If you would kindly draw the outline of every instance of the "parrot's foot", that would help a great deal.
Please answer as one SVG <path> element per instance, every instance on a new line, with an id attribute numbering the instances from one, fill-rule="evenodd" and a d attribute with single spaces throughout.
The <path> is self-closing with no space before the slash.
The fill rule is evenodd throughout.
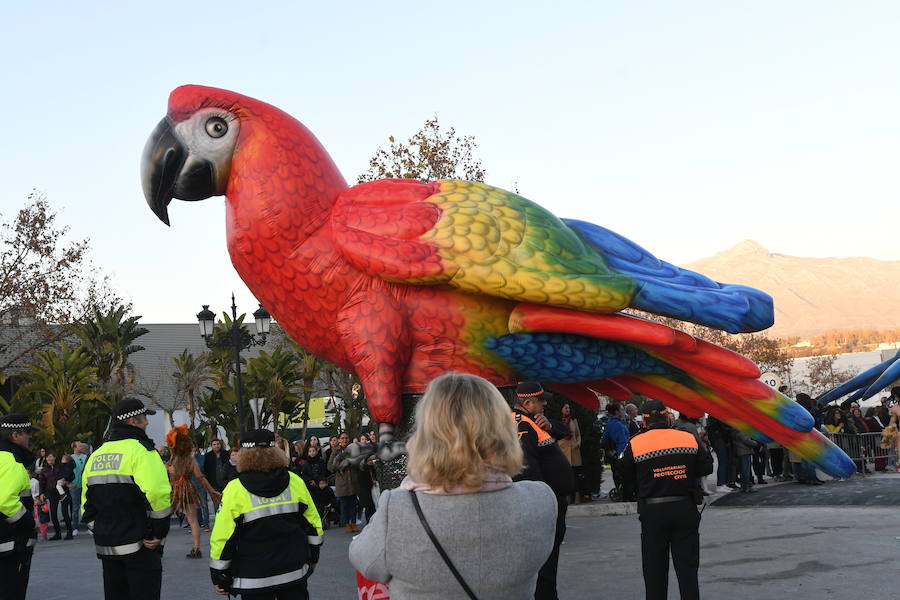
<path id="1" fill-rule="evenodd" d="M 380 443 L 376 452 L 377 457 L 384 462 L 388 462 L 407 452 L 405 442 L 394 440 L 395 441 L 383 442 Z"/>
<path id="2" fill-rule="evenodd" d="M 376 453 L 377 457 L 384 462 L 392 461 L 402 454 L 406 454 L 406 446 L 405 442 L 399 441 L 394 438 L 395 425 L 388 423 L 381 423 L 379 426 L 379 444 Z"/>

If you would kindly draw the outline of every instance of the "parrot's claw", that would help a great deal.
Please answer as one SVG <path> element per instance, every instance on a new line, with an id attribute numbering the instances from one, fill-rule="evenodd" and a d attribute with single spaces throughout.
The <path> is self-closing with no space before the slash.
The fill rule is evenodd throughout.
<path id="1" fill-rule="evenodd" d="M 405 442 L 396 440 L 381 442 L 376 452 L 376 456 L 383 462 L 388 462 L 396 458 L 401 455 L 406 454 L 406 446 Z"/>

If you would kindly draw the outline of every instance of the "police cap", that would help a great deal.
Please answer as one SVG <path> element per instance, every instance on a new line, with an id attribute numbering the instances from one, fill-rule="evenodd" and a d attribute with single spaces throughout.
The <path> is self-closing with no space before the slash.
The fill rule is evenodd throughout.
<path id="1" fill-rule="evenodd" d="M 113 418 L 119 421 L 125 421 L 130 418 L 143 414 L 150 415 L 156 414 L 155 411 L 147 409 L 140 399 L 133 397 L 126 397 L 115 404 L 112 413 Z"/>
<path id="2" fill-rule="evenodd" d="M 668 413 L 668 408 L 660 400 L 650 399 L 643 404 L 642 411 L 643 417 L 651 419 L 659 417 Z"/>
<path id="3" fill-rule="evenodd" d="M 524 401 L 530 399 L 538 399 L 544 401 L 549 401 L 550 394 L 544 390 L 540 383 L 536 382 L 527 381 L 519 383 L 516 389 L 516 396 L 519 401 Z"/>
<path id="4" fill-rule="evenodd" d="M 250 431 L 244 432 L 241 439 L 241 448 L 267 448 L 275 446 L 275 437 L 272 431 L 265 429 L 258 429 Z"/>
<path id="5" fill-rule="evenodd" d="M 11 413 L 0 418 L 0 431 L 34 431 L 35 429 L 32 425 L 31 420 L 25 415 L 18 413 Z"/>

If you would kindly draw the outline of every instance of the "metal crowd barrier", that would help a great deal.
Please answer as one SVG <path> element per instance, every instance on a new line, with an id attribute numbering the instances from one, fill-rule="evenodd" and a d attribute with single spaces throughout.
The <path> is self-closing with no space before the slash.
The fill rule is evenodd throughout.
<path id="1" fill-rule="evenodd" d="M 887 449 L 881 447 L 882 434 L 880 432 L 855 434 L 849 433 L 829 433 L 824 434 L 853 460 L 860 463 L 865 462 L 868 469 L 881 471 L 888 468 L 892 469 L 897 463 L 897 447 L 896 442 Z"/>

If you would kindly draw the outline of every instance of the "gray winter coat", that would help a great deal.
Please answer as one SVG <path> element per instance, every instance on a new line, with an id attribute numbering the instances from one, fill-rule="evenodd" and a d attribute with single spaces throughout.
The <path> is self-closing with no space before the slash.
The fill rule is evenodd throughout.
<path id="1" fill-rule="evenodd" d="M 468 585 L 479 599 L 525 600 L 533 598 L 538 572 L 553 548 L 557 507 L 555 495 L 545 483 L 534 481 L 521 481 L 499 491 L 454 495 L 417 494 L 426 519 L 440 543 Z M 351 563 L 368 579 L 390 584 L 391 600 L 437 600 L 465 598 L 465 594 L 426 534 L 417 516 L 408 491 L 398 489 L 382 492 L 374 519 L 351 544 L 349 552 Z"/>

